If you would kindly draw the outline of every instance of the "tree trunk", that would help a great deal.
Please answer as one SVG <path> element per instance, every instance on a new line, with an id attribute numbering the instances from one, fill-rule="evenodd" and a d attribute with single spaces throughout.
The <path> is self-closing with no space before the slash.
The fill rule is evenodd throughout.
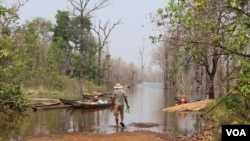
<path id="1" fill-rule="evenodd" d="M 214 93 L 214 75 L 209 75 L 210 79 L 209 80 L 209 99 L 214 99 L 215 98 Z"/>
<path id="2" fill-rule="evenodd" d="M 97 71 L 98 69 L 97 76 L 97 84 L 100 85 L 102 84 L 101 79 L 102 79 L 101 76 L 101 68 L 102 70 L 101 65 L 101 56 L 102 54 L 101 53 L 102 49 L 100 44 L 99 42 L 98 56 L 98 67 Z"/>
<path id="3" fill-rule="evenodd" d="M 205 65 L 206 70 L 209 76 L 209 99 L 213 99 L 215 98 L 214 87 L 214 78 L 217 70 L 217 66 L 218 62 L 220 56 L 218 54 L 216 50 L 213 54 L 214 54 L 212 60 L 212 65 L 211 63 L 212 67 L 210 72 L 209 68 L 209 64 Z"/>

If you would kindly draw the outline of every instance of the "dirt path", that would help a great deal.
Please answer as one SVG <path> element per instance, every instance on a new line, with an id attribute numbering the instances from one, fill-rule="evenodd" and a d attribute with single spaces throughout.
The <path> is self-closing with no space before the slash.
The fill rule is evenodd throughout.
<path id="1" fill-rule="evenodd" d="M 126 132 L 110 134 L 104 134 L 104 135 L 89 133 L 80 133 L 64 134 L 50 135 L 46 136 L 34 137 L 23 140 L 24 141 L 180 141 L 184 139 L 180 139 L 179 139 L 175 137 L 165 134 L 156 133 L 148 131 L 135 131 L 133 132 Z M 189 141 L 190 140 L 186 140 L 185 138 L 185 141 Z"/>
<path id="2" fill-rule="evenodd" d="M 174 136 L 164 133 L 159 133 L 148 131 L 140 131 L 128 132 L 124 132 L 109 134 L 104 134 L 84 133 L 71 133 L 51 135 L 44 136 L 40 136 L 29 138 L 20 141 L 216 141 L 215 135 L 217 134 L 213 126 L 209 127 L 209 128 L 205 129 L 199 133 L 191 136 L 184 136 L 180 135 L 178 136 Z"/>

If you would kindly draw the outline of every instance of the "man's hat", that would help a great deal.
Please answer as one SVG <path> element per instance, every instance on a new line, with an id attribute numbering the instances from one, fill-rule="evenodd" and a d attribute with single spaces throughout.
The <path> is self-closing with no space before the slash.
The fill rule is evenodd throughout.
<path id="1" fill-rule="evenodd" d="M 123 88 L 123 87 L 120 83 L 116 83 L 114 87 L 115 89 L 118 88 Z"/>

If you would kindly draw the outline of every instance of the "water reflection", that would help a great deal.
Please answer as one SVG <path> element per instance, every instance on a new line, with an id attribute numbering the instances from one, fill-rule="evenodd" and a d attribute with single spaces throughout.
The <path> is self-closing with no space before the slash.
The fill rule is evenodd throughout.
<path id="1" fill-rule="evenodd" d="M 190 113 L 184 112 L 178 112 L 176 113 L 177 119 L 177 123 L 178 131 L 184 135 L 188 136 L 194 134 L 195 130 L 196 132 L 197 126 L 198 124 L 199 126 L 199 122 L 197 122 L 199 118 L 199 114 L 197 113 L 192 113 L 188 112 Z"/>
<path id="2" fill-rule="evenodd" d="M 200 113 L 198 112 L 165 112 L 165 123 L 163 129 L 166 132 L 177 135 L 177 134 L 181 134 L 187 136 L 194 134 L 196 132 L 200 132 L 204 127 L 204 120 L 200 117 Z M 164 91 L 166 99 L 166 103 L 165 107 L 176 105 L 175 104 L 174 98 L 175 96 L 174 92 L 171 92 L 171 90 L 166 90 Z"/>
<path id="3" fill-rule="evenodd" d="M 16 120 L 11 124 L 18 125 L 14 128 L 4 128 L 5 124 L 0 122 L 0 141 L 10 141 L 19 140 L 25 137 L 36 136 L 49 134 L 60 133 L 86 132 L 90 132 L 103 134 L 139 130 L 148 130 L 158 132 L 169 132 L 175 134 L 180 133 L 184 135 L 190 135 L 196 130 L 201 128 L 203 124 L 199 117 L 197 113 L 176 113 L 160 112 L 161 109 L 174 104 L 174 93 L 164 90 L 162 83 L 148 83 L 150 82 L 140 84 L 133 88 L 127 90 L 129 103 L 131 108 L 129 113 L 125 113 L 125 117 L 124 122 L 127 126 L 124 128 L 115 128 L 115 122 L 113 114 L 109 108 L 101 109 L 94 109 L 90 110 L 67 108 L 68 109 L 45 110 L 38 111 L 33 113 L 28 117 L 24 117 L 20 120 Z M 157 123 L 159 126 L 148 128 L 143 128 L 137 127 L 132 123 Z"/>

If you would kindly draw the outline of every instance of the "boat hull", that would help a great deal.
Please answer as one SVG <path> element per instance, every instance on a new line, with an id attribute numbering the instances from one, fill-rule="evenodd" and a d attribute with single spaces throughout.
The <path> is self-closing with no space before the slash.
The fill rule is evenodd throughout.
<path id="1" fill-rule="evenodd" d="M 80 100 L 69 99 L 71 100 L 67 99 L 64 99 L 60 98 L 59 100 L 65 105 L 72 105 L 73 102 L 78 101 Z"/>
<path id="2" fill-rule="evenodd" d="M 72 104 L 73 107 L 76 108 L 93 109 L 91 108 L 101 108 L 110 107 L 111 106 L 111 102 L 105 103 L 91 102 L 76 101 L 75 100 Z"/>

